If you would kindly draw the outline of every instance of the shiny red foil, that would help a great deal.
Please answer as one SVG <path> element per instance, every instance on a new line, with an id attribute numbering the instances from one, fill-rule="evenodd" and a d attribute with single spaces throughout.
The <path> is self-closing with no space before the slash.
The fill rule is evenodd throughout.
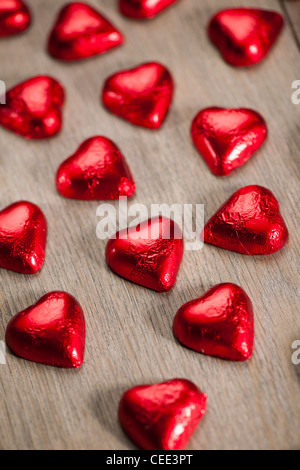
<path id="1" fill-rule="evenodd" d="M 261 146 L 265 140 L 267 135 L 267 126 L 262 116 L 255 111 L 243 108 L 239 109 L 226 109 L 215 107 L 201 110 L 194 119 L 192 125 L 191 133 L 194 144 L 213 173 L 218 176 L 223 176 L 228 175 L 231 171 L 245 163 Z"/>
<path id="2" fill-rule="evenodd" d="M 273 11 L 251 8 L 237 8 L 223 10 L 219 12 L 212 18 L 208 27 L 208 33 L 211 40 L 219 50 L 225 61 L 234 66 L 240 67 L 253 65 L 262 61 L 266 56 L 274 44 L 282 29 L 284 24 L 283 16 L 280 13 Z"/>
<path id="3" fill-rule="evenodd" d="M 55 135 L 61 130 L 62 124 L 62 116 L 61 109 L 64 103 L 64 90 L 58 81 L 48 76 L 36 76 L 16 86 L 7 92 L 6 100 L 6 104 L 0 106 L 0 125 L 28 139 L 42 139 L 51 137 Z"/>
<path id="4" fill-rule="evenodd" d="M 120 401 L 119 408 L 119 420 L 125 432 L 132 441 L 140 448 L 144 450 L 183 450 L 206 412 L 206 404 L 207 396 L 203 393 L 191 381 L 180 379 L 174 379 L 163 383 L 152 385 L 143 385 L 134 387 L 125 392 Z"/>
<path id="5" fill-rule="evenodd" d="M 253 309 L 251 300 L 241 287 L 231 283 L 224 283 L 215 286 L 199 298 L 191 301 L 182 306 L 178 311 L 174 319 L 173 327 L 173 331 L 177 339 L 184 345 L 192 349 L 201 353 L 232 361 L 243 361 L 247 360 L 251 357 L 253 350 L 254 327 L 253 318 Z"/>
<path id="6" fill-rule="evenodd" d="M 235 192 L 206 224 L 204 230 L 204 242 L 232 251 L 248 255 L 266 255 L 274 253 L 281 249 L 285 244 L 288 238 L 288 231 L 279 209 L 279 204 L 275 197 L 271 191 L 263 187 L 255 185 L 251 185 L 242 188 Z"/>
<path id="7" fill-rule="evenodd" d="M 178 0 L 119 0 L 119 8 L 122 14 L 128 17 L 136 19 L 150 19 L 156 16 L 164 10 L 170 6 L 178 2 Z"/>
<path id="8" fill-rule="evenodd" d="M 179 268 L 182 259 L 184 247 L 181 230 L 178 225 L 171 220 L 165 217 L 160 216 L 148 220 L 136 226 L 117 232 L 116 236 L 108 241 L 106 249 L 106 261 L 109 267 L 117 274 L 133 282 L 159 292 L 167 292 L 174 286 Z"/>
<path id="9" fill-rule="evenodd" d="M 23 274 L 33 274 L 37 272 L 41 269 L 44 262 L 47 233 L 47 223 L 44 215 L 40 208 L 30 202 L 23 201 L 19 201 L 7 207 L 0 212 L 0 268 L 11 270 Z"/>
<path id="10" fill-rule="evenodd" d="M 31 22 L 31 15 L 30 11 L 28 7 L 23 1 L 19 0 L 0 0 L 0 38 L 15 35 L 20 33 L 26 30 L 30 26 Z"/>
<path id="11" fill-rule="evenodd" d="M 130 70 L 126 70 L 115 74 L 108 78 L 104 85 L 102 96 L 103 103 L 106 108 L 113 113 L 135 125 L 151 129 L 157 129 L 161 127 L 166 117 L 172 101 L 174 86 L 172 76 L 165 66 L 155 62 L 140 65 Z"/>
<path id="12" fill-rule="evenodd" d="M 8 346 L 19 357 L 32 361 L 53 366 L 67 368 L 78 368 L 82 363 L 84 358 L 85 340 L 85 321 L 82 309 L 76 299 L 66 292 L 59 292 L 55 291 L 45 295 L 35 304 L 27 308 L 13 317 L 7 326 L 5 339 Z"/>
<path id="13" fill-rule="evenodd" d="M 69 198 L 83 200 L 106 200 L 117 199 L 122 196 L 131 197 L 135 191 L 135 184 L 128 166 L 124 157 L 116 145 L 110 140 L 105 137 L 97 136 L 89 139 L 82 143 L 76 152 L 61 164 L 57 172 L 56 181 L 57 189 L 62 196 Z"/>
<path id="14" fill-rule="evenodd" d="M 80 2 L 72 2 L 63 7 L 58 16 L 49 37 L 48 44 L 48 52 L 55 58 L 65 61 L 71 61 L 83 59 L 96 55 L 104 53 L 111 49 L 121 45 L 124 41 L 122 34 L 103 16 L 97 11 L 86 3 Z"/>

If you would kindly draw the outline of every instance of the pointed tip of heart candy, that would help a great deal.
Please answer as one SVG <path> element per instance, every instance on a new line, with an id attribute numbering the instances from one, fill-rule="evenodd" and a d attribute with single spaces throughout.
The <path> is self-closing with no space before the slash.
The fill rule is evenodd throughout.
<path id="1" fill-rule="evenodd" d="M 80 305 L 75 298 L 66 292 L 54 291 L 43 296 L 38 302 L 15 315 L 7 325 L 5 337 L 7 345 L 15 355 L 27 360 L 52 366 L 66 368 L 77 368 L 82 365 L 84 357 L 85 341 L 85 321 L 83 312 Z"/>
<path id="2" fill-rule="evenodd" d="M 89 58 L 96 55 L 102 54 L 114 48 L 123 44 L 124 40 L 122 33 L 115 28 L 102 14 L 87 4 L 82 2 L 71 2 L 64 6 L 59 13 L 52 30 L 49 36 L 47 48 L 50 55 L 55 58 L 62 61 L 75 61 Z"/>
<path id="3" fill-rule="evenodd" d="M 150 385 L 142 385 L 136 386 L 126 391 L 120 400 L 118 414 L 120 423 L 123 429 L 128 436 L 140 449 L 147 450 L 184 450 L 206 412 L 207 404 L 207 395 L 203 393 L 194 383 L 188 380 L 177 378 L 166 382 Z"/>
<path id="4" fill-rule="evenodd" d="M 186 303 L 179 309 L 175 316 L 173 324 L 173 332 L 178 341 L 185 346 L 197 352 L 226 360 L 242 362 L 251 358 L 253 351 L 254 325 L 253 316 L 253 309 L 251 300 L 242 288 L 232 283 L 223 283 L 215 286 L 208 290 L 204 295 L 199 298 Z"/>
<path id="5" fill-rule="evenodd" d="M 29 8 L 26 3 L 20 0 L 16 0 L 12 2 L 3 2 L 2 6 L 0 1 L 0 38 L 12 36 L 22 33 L 28 29 L 31 24 L 32 16 Z"/>
<path id="6" fill-rule="evenodd" d="M 55 367 L 59 367 L 67 369 L 74 369 L 78 368 L 83 364 L 84 360 L 84 348 L 82 347 L 76 346 L 78 347 L 70 347 L 66 352 L 62 360 L 60 361 L 57 359 L 51 363 L 47 364 Z"/>
<path id="7" fill-rule="evenodd" d="M 42 268 L 44 263 L 45 255 L 45 253 L 43 249 L 39 254 L 35 253 L 29 256 L 28 256 L 24 262 L 24 268 L 22 271 L 23 274 L 35 274 L 39 272 Z"/>
<path id="8" fill-rule="evenodd" d="M 219 50 L 224 60 L 232 66 L 241 67 L 247 67 L 259 63 L 266 57 L 276 41 L 284 25 L 284 20 L 282 15 L 276 11 L 254 8 L 235 8 L 218 11 L 211 19 L 208 26 L 208 34 L 212 42 Z"/>
<path id="9" fill-rule="evenodd" d="M 134 182 L 130 179 L 127 177 L 122 177 L 118 186 L 118 193 L 120 196 L 121 197 L 125 197 L 129 198 L 133 196 L 135 194 L 136 186 Z"/>
<path id="10" fill-rule="evenodd" d="M 247 255 L 268 255 L 273 254 L 282 249 L 288 241 L 289 233 L 284 220 L 280 212 L 279 204 L 273 193 L 266 188 L 256 185 L 250 185 L 240 189 L 233 194 L 210 219 L 206 224 L 202 236 L 204 242 L 231 251 Z"/>
<path id="11" fill-rule="evenodd" d="M 18 201 L 3 209 L 0 213 L 0 267 L 12 271 L 23 274 L 34 274 L 41 270 L 45 257 L 45 251 L 47 235 L 47 222 L 43 213 L 39 207 L 32 203 L 27 201 Z"/>

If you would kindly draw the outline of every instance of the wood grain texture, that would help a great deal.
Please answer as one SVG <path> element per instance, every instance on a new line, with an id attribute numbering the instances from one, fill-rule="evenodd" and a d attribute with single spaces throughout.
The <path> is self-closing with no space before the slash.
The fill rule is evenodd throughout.
<path id="1" fill-rule="evenodd" d="M 299 0 L 281 0 L 281 5 L 284 13 L 286 17 L 290 23 L 290 27 L 294 36 L 299 49 L 300 51 L 300 26 L 299 28 L 300 22 L 300 5 Z"/>
<path id="2" fill-rule="evenodd" d="M 87 334 L 85 363 L 78 371 L 62 370 L 24 361 L 7 352 L 7 364 L 0 366 L 0 449 L 135 449 L 118 425 L 117 408 L 121 394 L 131 386 L 182 377 L 192 380 L 208 395 L 208 412 L 190 443 L 189 449 L 292 449 L 300 447 L 299 366 L 291 364 L 292 342 L 300 337 L 299 304 L 299 244 L 296 237 L 299 224 L 299 189 L 300 107 L 291 103 L 291 83 L 300 77 L 299 52 L 293 33 L 288 25 L 268 58 L 260 65 L 247 70 L 238 70 L 226 65 L 206 38 L 205 28 L 211 15 L 225 6 L 223 0 L 183 0 L 152 22 L 135 22 L 122 18 L 113 0 L 90 0 L 125 33 L 125 46 L 100 57 L 74 64 L 58 63 L 45 53 L 46 36 L 57 10 L 66 1 L 28 0 L 36 19 L 30 30 L 22 36 L 0 41 L 1 78 L 9 86 L 36 74 L 50 74 L 60 80 L 67 89 L 64 130 L 57 138 L 41 142 L 28 142 L 0 128 L 0 170 L 1 208 L 19 199 L 31 200 L 42 208 L 48 220 L 49 232 L 45 266 L 38 276 L 24 276 L 0 270 L 0 339 L 4 338 L 6 325 L 12 316 L 51 290 L 67 290 L 79 300 L 86 314 Z M 266 257 L 249 257 L 206 246 L 201 251 L 185 253 L 176 285 L 170 293 L 159 294 L 120 279 L 107 268 L 104 258 L 105 242 L 96 238 L 96 202 L 81 202 L 62 199 L 56 192 L 54 180 L 57 167 L 85 139 L 94 135 L 104 135 L 114 140 L 126 155 L 137 184 L 137 193 L 131 203 L 205 204 L 206 221 L 236 189 L 249 184 L 258 184 L 268 187 L 277 197 L 290 232 L 290 242 L 280 253 Z M 255 313 L 255 348 L 253 358 L 246 363 L 236 364 L 197 354 L 180 346 L 173 337 L 171 328 L 174 315 L 182 304 L 201 295 L 214 284 L 228 281 L 241 285 L 253 300 Z M 213 176 L 191 143 L 189 132 L 192 117 L 202 108 L 211 105 L 254 108 L 263 114 L 269 126 L 269 137 L 265 145 L 245 166 L 223 179 Z M 100 89 L 106 77 L 113 72 L 150 60 L 160 60 L 170 68 L 176 81 L 176 94 L 172 110 L 163 128 L 156 132 L 139 129 L 109 114 L 99 103 Z M 248 0 L 246 5 L 282 10 L 278 0 Z M 246 1 L 226 0 L 226 7 L 245 6 Z M 298 6 L 290 4 L 290 12 Z M 295 26 L 300 30 L 299 18 Z"/>

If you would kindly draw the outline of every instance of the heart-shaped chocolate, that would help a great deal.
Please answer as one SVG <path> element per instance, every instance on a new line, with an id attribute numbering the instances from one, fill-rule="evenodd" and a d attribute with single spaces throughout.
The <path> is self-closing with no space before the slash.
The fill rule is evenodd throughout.
<path id="1" fill-rule="evenodd" d="M 288 231 L 279 209 L 279 204 L 272 192 L 266 188 L 256 185 L 251 185 L 242 188 L 235 192 L 206 224 L 204 230 L 204 242 L 232 251 L 249 255 L 266 255 L 274 253 L 281 249 L 285 244 L 288 238 Z"/>
<path id="2" fill-rule="evenodd" d="M 47 76 L 36 76 L 16 86 L 7 92 L 6 100 L 6 104 L 0 106 L 0 125 L 28 139 L 42 139 L 51 137 L 55 135 L 61 130 L 62 124 L 62 120 L 61 109 L 64 103 L 64 88 L 54 79 Z"/>
<path id="3" fill-rule="evenodd" d="M 89 139 L 82 143 L 76 152 L 61 164 L 58 170 L 56 180 L 57 188 L 61 195 L 68 198 L 83 200 L 104 200 L 117 199 L 122 196 L 131 197 L 135 191 L 135 185 L 128 166 L 124 157 L 116 145 L 110 140 L 105 137 L 97 136 Z"/>
<path id="4" fill-rule="evenodd" d="M 224 283 L 215 286 L 199 298 L 191 301 L 182 306 L 178 311 L 174 319 L 173 327 L 173 331 L 177 339 L 184 345 L 196 351 L 209 355 L 228 360 L 237 361 L 245 361 L 251 357 L 253 350 L 253 340 L 254 334 L 252 302 L 248 296 L 241 287 L 231 283 Z"/>
<path id="5" fill-rule="evenodd" d="M 23 1 L 19 0 L 1 0 L 0 5 L 0 38 L 3 37 L 15 35 L 20 33 L 26 30 L 30 26 L 31 20 L 31 15 L 30 11 L 28 7 Z"/>
<path id="6" fill-rule="evenodd" d="M 131 281 L 159 292 L 167 292 L 174 286 L 181 261 L 184 247 L 181 230 L 177 224 L 172 220 L 161 216 L 157 216 L 141 223 L 136 226 L 121 230 L 115 236 L 108 241 L 106 249 L 106 260 L 109 267 L 117 274 Z"/>
<path id="7" fill-rule="evenodd" d="M 223 176 L 227 175 L 236 168 L 244 164 L 263 143 L 267 135 L 267 127 L 265 122 L 261 115 L 250 109 L 226 109 L 215 107 L 201 110 L 194 119 L 192 125 L 191 133 L 194 144 L 202 156 L 213 173 L 218 176 Z"/>
<path id="8" fill-rule="evenodd" d="M 174 4 L 178 2 L 178 0 L 119 0 L 119 8 L 122 14 L 128 17 L 138 19 L 150 19 L 156 16 L 164 10 Z"/>
<path id="9" fill-rule="evenodd" d="M 208 33 L 211 40 L 219 50 L 225 61 L 234 66 L 240 67 L 253 65 L 262 61 L 271 49 L 282 29 L 284 22 L 282 15 L 274 11 L 252 8 L 236 8 L 223 10 L 214 15 L 209 24 L 208 29 Z"/>
<path id="10" fill-rule="evenodd" d="M 67 368 L 77 368 L 83 363 L 85 344 L 85 321 L 83 312 L 81 307 L 75 298 L 66 292 L 53 291 L 45 295 L 35 304 L 27 308 L 13 317 L 7 325 L 5 338 L 7 344 L 12 351 L 18 356 L 31 361 L 53 366 Z"/>
<path id="11" fill-rule="evenodd" d="M 29 202 L 23 201 L 19 201 L 7 207 L 0 212 L 0 268 L 11 270 L 23 274 L 33 274 L 37 272 L 41 269 L 44 262 L 47 231 L 47 225 L 45 217 L 39 207 Z"/>
<path id="12" fill-rule="evenodd" d="M 169 381 L 153 385 L 143 385 L 134 387 L 125 392 L 120 401 L 119 408 L 119 420 L 124 430 L 130 439 L 139 447 L 144 450 L 183 450 L 206 412 L 206 406 L 207 396 L 199 390 L 197 386 L 188 380 L 180 379 L 174 379 Z"/>
<path id="13" fill-rule="evenodd" d="M 58 15 L 54 26 L 50 34 L 48 42 L 48 52 L 55 58 L 65 61 L 72 61 L 86 58 L 103 53 L 122 44 L 124 40 L 122 34 L 104 17 L 96 10 L 87 4 L 82 2 L 72 2 L 64 6 Z"/>
<path id="14" fill-rule="evenodd" d="M 139 66 L 132 69 L 119 72 L 113 75 L 107 79 L 104 85 L 102 96 L 103 104 L 111 112 L 135 125 L 151 129 L 156 129 L 160 128 L 166 117 L 172 101 L 174 86 L 172 76 L 165 66 L 155 62 L 151 62 Z"/>

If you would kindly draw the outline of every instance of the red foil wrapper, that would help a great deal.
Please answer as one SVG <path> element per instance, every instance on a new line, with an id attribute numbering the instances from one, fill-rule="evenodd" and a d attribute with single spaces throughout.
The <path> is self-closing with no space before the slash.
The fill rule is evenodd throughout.
<path id="1" fill-rule="evenodd" d="M 49 37 L 48 44 L 48 52 L 54 57 L 60 60 L 67 61 L 71 61 L 83 59 L 96 55 L 104 53 L 111 49 L 121 45 L 124 41 L 122 34 L 103 16 L 97 11 L 86 3 L 80 2 L 73 2 L 68 4 L 60 11 Z"/>
<path id="2" fill-rule="evenodd" d="M 26 30 L 30 26 L 31 22 L 31 15 L 30 11 L 28 7 L 23 1 L 19 0 L 1 0 L 0 5 L 0 38 L 15 35 L 20 33 Z"/>
<path id="3" fill-rule="evenodd" d="M 266 255 L 274 253 L 281 249 L 285 244 L 288 238 L 288 230 L 282 217 L 279 210 L 279 204 L 275 197 L 271 191 L 263 187 L 255 185 L 251 185 L 242 188 L 233 194 L 207 223 L 204 229 L 204 242 L 232 251 L 248 255 Z"/>
<path id="4" fill-rule="evenodd" d="M 109 267 L 117 274 L 133 282 L 159 292 L 167 292 L 174 286 L 181 261 L 183 255 L 184 245 L 181 231 L 178 225 L 171 220 L 165 217 L 159 216 L 144 222 L 134 227 L 122 230 L 117 233 L 115 238 L 110 239 L 107 244 L 106 251 L 106 261 Z"/>
<path id="5" fill-rule="evenodd" d="M 206 412 L 206 404 L 207 396 L 200 391 L 193 383 L 187 380 L 179 379 L 174 379 L 163 383 L 152 385 L 143 385 L 132 388 L 126 392 L 121 399 L 119 406 L 119 420 L 125 432 L 134 443 L 143 450 L 183 450 Z"/>
<path id="6" fill-rule="evenodd" d="M 247 360 L 251 357 L 253 350 L 254 327 L 253 322 L 253 312 L 252 303 L 250 299 L 241 287 L 231 283 L 224 283 L 215 286 L 208 291 L 201 297 L 191 301 L 182 306 L 178 311 L 174 319 L 173 327 L 173 331 L 177 339 L 184 345 L 192 349 L 201 353 L 232 361 L 243 361 Z"/>
<path id="7" fill-rule="evenodd" d="M 89 139 L 82 143 L 78 150 L 70 157 L 61 164 L 58 170 L 56 180 L 57 189 L 62 196 L 69 198 L 83 200 L 106 200 L 117 199 L 121 196 L 131 197 L 135 191 L 135 184 L 128 166 L 124 157 L 116 145 L 110 140 L 104 137 L 98 136 Z"/>
<path id="8" fill-rule="evenodd" d="M 44 215 L 38 206 L 26 201 L 19 201 L 9 206 L 0 212 L 0 268 L 11 270 L 23 274 L 33 274 L 37 272 L 41 269 L 44 262 L 47 233 L 47 223 Z"/>
<path id="9" fill-rule="evenodd" d="M 136 19 L 150 19 L 156 16 L 164 10 L 174 4 L 178 2 L 178 0 L 119 0 L 119 8 L 122 14 L 128 17 Z"/>
<path id="10" fill-rule="evenodd" d="M 172 101 L 174 86 L 172 76 L 165 66 L 155 62 L 152 62 L 141 65 L 130 70 L 126 70 L 115 74 L 108 78 L 105 83 L 102 94 L 103 105 L 111 112 L 135 125 L 151 129 L 157 129 L 161 127 L 166 117 Z"/>
<path id="11" fill-rule="evenodd" d="M 14 316 L 10 321 L 6 329 L 6 342 L 10 349 L 18 356 L 31 361 L 53 366 L 67 368 L 74 368 L 78 367 L 82 364 L 84 356 L 85 340 L 85 321 L 83 312 L 77 300 L 68 293 L 55 291 L 45 295 L 35 304 Z"/>
<path id="12" fill-rule="evenodd" d="M 225 61 L 234 66 L 240 67 L 253 65 L 262 61 L 266 56 L 274 44 L 283 27 L 284 21 L 282 15 L 274 11 L 251 8 L 236 8 L 223 10 L 219 12 L 212 18 L 208 27 L 208 33 L 211 40 L 219 50 Z"/>
<path id="13" fill-rule="evenodd" d="M 36 76 L 16 86 L 7 92 L 6 100 L 6 104 L 0 106 L 0 125 L 28 139 L 42 139 L 51 137 L 55 135 L 61 130 L 62 124 L 62 116 L 61 109 L 64 103 L 64 89 L 57 80 L 47 76 Z"/>
<path id="14" fill-rule="evenodd" d="M 201 110 L 193 120 L 191 132 L 194 144 L 213 173 L 218 176 L 223 176 L 227 175 L 236 168 L 247 162 L 254 152 L 258 150 L 266 139 L 267 133 L 267 127 L 265 122 L 261 115 L 250 109 L 226 109 L 215 107 Z"/>

